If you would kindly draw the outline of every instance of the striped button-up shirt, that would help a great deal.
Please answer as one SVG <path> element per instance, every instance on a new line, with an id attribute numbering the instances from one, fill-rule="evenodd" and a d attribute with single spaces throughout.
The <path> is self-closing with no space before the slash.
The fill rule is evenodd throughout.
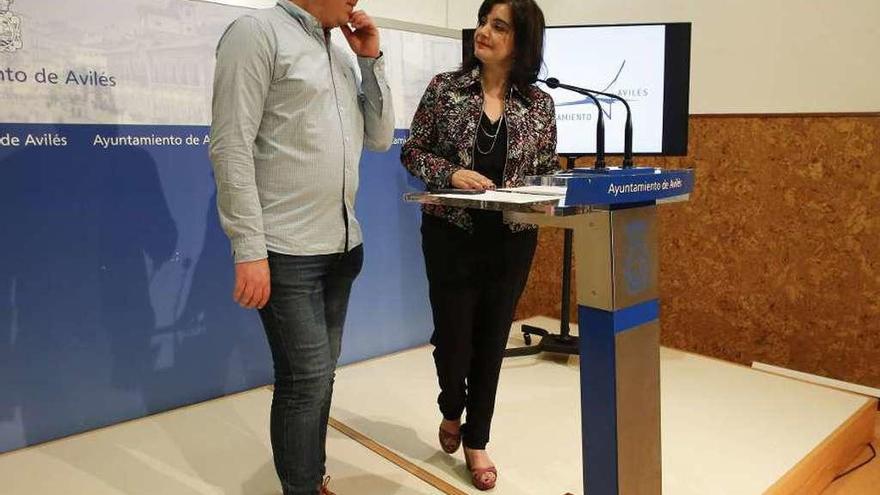
<path id="1" fill-rule="evenodd" d="M 221 223 L 231 241 L 236 263 L 266 258 L 268 251 L 294 255 L 316 255 L 342 252 L 361 244 L 361 229 L 353 212 L 362 147 L 380 151 L 388 150 L 393 139 L 394 117 L 382 59 L 357 57 L 358 72 L 352 55 L 333 43 L 317 19 L 288 0 L 280 0 L 274 8 L 247 14 L 230 25 L 218 44 L 214 88 L 210 151 L 218 193 L 217 200 Z"/>

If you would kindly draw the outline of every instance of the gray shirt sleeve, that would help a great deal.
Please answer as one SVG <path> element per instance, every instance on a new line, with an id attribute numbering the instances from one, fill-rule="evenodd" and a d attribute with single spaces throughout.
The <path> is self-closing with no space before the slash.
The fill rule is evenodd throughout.
<path id="1" fill-rule="evenodd" d="M 385 76 L 384 55 L 380 55 L 377 59 L 358 57 L 358 62 L 362 76 L 362 90 L 361 106 L 364 117 L 364 143 L 367 148 L 373 151 L 386 151 L 390 148 L 393 141 L 394 127 L 394 113 L 390 89 Z"/>
<path id="2" fill-rule="evenodd" d="M 271 83 L 274 51 L 270 37 L 257 19 L 245 16 L 239 19 L 227 28 L 217 47 L 212 111 L 211 138 L 209 150 L 216 181 L 218 210 L 222 227 L 230 239 L 236 263 L 267 258 L 267 251 L 260 199 L 256 184 L 253 147 L 261 123 L 265 100 Z"/>

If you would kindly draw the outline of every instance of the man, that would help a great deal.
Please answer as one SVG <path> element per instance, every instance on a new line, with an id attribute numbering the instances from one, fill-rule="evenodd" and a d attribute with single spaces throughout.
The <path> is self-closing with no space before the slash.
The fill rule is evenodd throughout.
<path id="1" fill-rule="evenodd" d="M 279 0 L 274 8 L 250 13 L 233 22 L 221 39 L 217 51 L 210 152 L 215 174 L 221 223 L 231 241 L 235 262 L 235 300 L 245 308 L 258 308 L 273 356 L 276 383 L 271 410 L 271 436 L 275 465 L 285 495 L 330 494 L 325 476 L 325 441 L 334 376 L 351 285 L 360 270 L 363 258 L 360 228 L 353 211 L 362 146 L 379 151 L 387 150 L 392 143 L 394 122 L 389 89 L 385 80 L 378 30 L 368 14 L 353 11 L 358 0 Z M 331 30 L 338 27 L 357 57 L 361 80 L 352 61 L 342 49 L 330 42 Z"/>

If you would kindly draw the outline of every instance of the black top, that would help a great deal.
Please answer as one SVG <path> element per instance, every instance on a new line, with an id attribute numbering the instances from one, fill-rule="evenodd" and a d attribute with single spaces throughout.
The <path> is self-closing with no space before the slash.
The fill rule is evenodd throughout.
<path id="1" fill-rule="evenodd" d="M 481 117 L 477 131 L 476 143 L 474 151 L 474 170 L 490 179 L 497 187 L 503 187 L 503 176 L 504 168 L 507 157 L 507 128 L 506 121 L 502 118 L 493 123 L 484 112 Z"/>
<path id="2" fill-rule="evenodd" d="M 506 120 L 502 118 L 493 123 L 484 112 L 481 116 L 477 133 L 473 161 L 475 171 L 490 179 L 498 187 L 503 187 L 504 168 L 506 164 L 508 139 Z M 474 222 L 475 231 L 480 232 L 494 231 L 503 228 L 502 213 L 498 211 L 493 211 L 474 209 L 468 209 Z"/>

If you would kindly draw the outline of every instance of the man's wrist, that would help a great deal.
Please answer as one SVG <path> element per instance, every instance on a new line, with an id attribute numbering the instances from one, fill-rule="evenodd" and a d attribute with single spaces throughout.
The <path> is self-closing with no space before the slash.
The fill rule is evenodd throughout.
<path id="1" fill-rule="evenodd" d="M 256 258 L 258 259 L 254 259 L 242 261 L 235 261 L 234 263 L 235 265 L 239 265 L 252 264 L 260 262 L 267 262 L 269 258 Z"/>

